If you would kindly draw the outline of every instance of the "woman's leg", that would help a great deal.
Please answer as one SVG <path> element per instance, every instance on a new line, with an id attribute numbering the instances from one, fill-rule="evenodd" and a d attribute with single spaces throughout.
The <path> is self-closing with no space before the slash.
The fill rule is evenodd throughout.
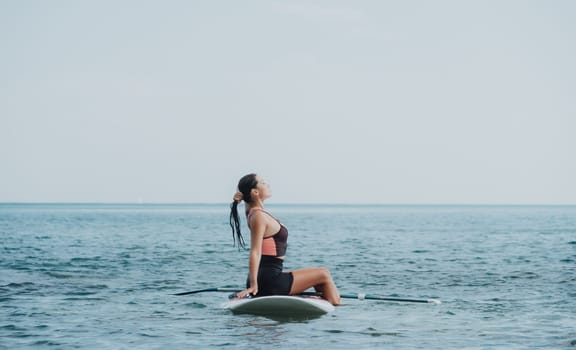
<path id="1" fill-rule="evenodd" d="M 300 293 L 312 287 L 314 287 L 317 292 L 321 292 L 324 298 L 334 305 L 340 305 L 341 301 L 339 293 L 332 279 L 330 272 L 325 268 L 306 268 L 308 269 L 303 269 L 291 271 L 293 275 L 293 282 L 290 294 L 292 295 Z"/>

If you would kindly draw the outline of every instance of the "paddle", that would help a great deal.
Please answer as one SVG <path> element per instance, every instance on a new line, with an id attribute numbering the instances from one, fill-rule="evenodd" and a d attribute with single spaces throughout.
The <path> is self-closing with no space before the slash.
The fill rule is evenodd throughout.
<path id="1" fill-rule="evenodd" d="M 437 304 L 441 304 L 441 300 L 431 299 L 419 299 L 403 298 L 387 297 L 383 297 L 374 295 L 359 293 L 357 294 L 341 294 L 340 297 L 348 299 L 369 300 L 393 301 L 400 302 L 426 303 Z M 313 291 L 312 294 L 316 294 Z"/>
<path id="2" fill-rule="evenodd" d="M 374 295 L 359 293 L 357 294 L 341 294 L 340 297 L 347 299 L 370 300 L 390 301 L 401 302 L 427 303 L 436 304 L 441 304 L 441 300 L 431 299 L 416 299 L 406 298 L 384 297 Z M 199 293 L 204 292 L 239 292 L 240 290 L 232 288 L 207 288 L 185 292 L 178 293 L 173 295 L 179 296 Z M 303 292 L 298 295 L 302 295 L 321 296 L 321 294 L 314 292 Z"/>
<path id="3" fill-rule="evenodd" d="M 207 289 L 202 289 L 185 292 L 177 293 L 173 295 L 178 296 L 179 296 L 204 292 L 238 292 L 242 290 L 240 290 L 232 288 L 205 288 Z"/>

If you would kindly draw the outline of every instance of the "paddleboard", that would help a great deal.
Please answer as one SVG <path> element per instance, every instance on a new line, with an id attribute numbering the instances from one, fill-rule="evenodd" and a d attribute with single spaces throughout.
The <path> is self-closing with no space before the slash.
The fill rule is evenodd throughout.
<path id="1" fill-rule="evenodd" d="M 236 314 L 249 314 L 265 316 L 280 317 L 316 317 L 334 311 L 335 307 L 327 301 L 317 297 L 295 296 L 282 296 L 277 295 L 273 296 L 265 296 L 246 299 L 231 299 L 223 306 Z"/>

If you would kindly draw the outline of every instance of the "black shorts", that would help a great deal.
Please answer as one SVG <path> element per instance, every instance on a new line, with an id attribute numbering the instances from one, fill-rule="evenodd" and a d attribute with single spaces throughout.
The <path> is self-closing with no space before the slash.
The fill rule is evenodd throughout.
<path id="1" fill-rule="evenodd" d="M 258 278 L 258 292 L 257 296 L 276 295 L 289 295 L 293 282 L 293 276 L 291 272 L 282 272 L 283 264 L 283 260 L 275 257 L 267 256 L 262 256 L 260 262 Z M 249 288 L 249 280 L 247 280 L 247 288 Z"/>

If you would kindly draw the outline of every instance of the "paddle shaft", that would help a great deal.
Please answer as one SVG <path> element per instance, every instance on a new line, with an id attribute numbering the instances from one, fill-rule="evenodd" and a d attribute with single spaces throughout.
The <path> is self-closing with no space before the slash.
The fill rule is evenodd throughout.
<path id="1" fill-rule="evenodd" d="M 391 301 L 400 302 L 426 303 L 440 304 L 440 301 L 435 299 L 416 299 L 406 298 L 384 297 L 360 293 L 356 294 L 341 294 L 340 297 L 346 299 L 369 300 Z M 308 295 L 321 296 L 321 293 L 311 292 L 304 292 L 300 295 Z"/>
<path id="2" fill-rule="evenodd" d="M 193 294 L 204 292 L 237 292 L 241 291 L 241 290 L 233 288 L 205 288 L 207 289 L 202 289 L 185 292 L 177 293 L 173 295 L 179 296 Z"/>
<path id="3" fill-rule="evenodd" d="M 343 294 L 340 298 L 345 298 L 363 300 L 374 300 L 391 301 L 402 302 L 425 303 L 430 303 L 439 304 L 440 302 L 439 300 L 431 299 L 418 299 L 404 298 L 386 297 L 382 297 L 373 295 L 357 294 Z"/>
<path id="4" fill-rule="evenodd" d="M 341 294 L 340 297 L 347 299 L 370 300 L 390 301 L 401 302 L 426 303 L 440 304 L 441 302 L 439 300 L 431 299 L 417 299 L 405 298 L 383 297 L 367 294 L 360 293 L 356 294 Z M 231 288 L 207 288 L 185 292 L 178 293 L 173 295 L 179 296 L 199 293 L 204 292 L 229 292 L 233 293 L 241 291 L 239 289 Z M 298 295 L 305 295 L 322 296 L 322 293 L 312 292 L 303 292 Z"/>

